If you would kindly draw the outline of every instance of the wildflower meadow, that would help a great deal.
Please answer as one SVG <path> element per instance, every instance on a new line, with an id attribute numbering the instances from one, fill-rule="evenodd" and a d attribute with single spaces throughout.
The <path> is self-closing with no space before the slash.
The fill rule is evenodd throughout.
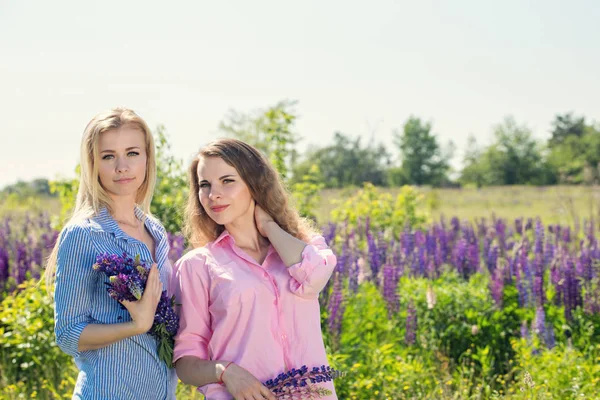
<path id="1" fill-rule="evenodd" d="M 423 205 L 423 195 L 410 186 L 402 189 L 396 198 L 368 185 L 346 200 L 337 202 L 329 221 L 321 226 L 327 240 L 339 259 L 334 274 L 321 295 L 322 327 L 331 367 L 340 372 L 335 384 L 339 399 L 537 399 L 600 398 L 600 254 L 598 222 L 591 217 L 574 224 L 546 223 L 536 216 L 512 219 L 494 217 L 463 220 L 452 216 L 433 219 Z M 40 280 L 44 262 L 58 234 L 48 212 L 5 213 L 0 222 L 0 285 L 2 289 L 0 375 L 3 398 L 70 398 L 77 372 L 72 360 L 54 345 L 52 302 Z M 171 259 L 176 260 L 187 250 L 183 236 L 170 233 Z M 178 398 L 201 399 L 201 395 L 191 387 L 180 384 Z"/>

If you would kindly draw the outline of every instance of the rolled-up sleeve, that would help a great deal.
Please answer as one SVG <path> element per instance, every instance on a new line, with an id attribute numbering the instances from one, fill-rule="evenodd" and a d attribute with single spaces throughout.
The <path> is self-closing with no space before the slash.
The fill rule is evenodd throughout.
<path id="1" fill-rule="evenodd" d="M 74 357 L 78 356 L 78 345 L 80 336 L 83 330 L 91 321 L 92 296 L 94 291 L 97 276 L 93 268 L 95 257 L 94 247 L 86 227 L 75 225 L 66 227 L 62 233 L 59 241 L 57 257 L 55 288 L 55 323 L 56 343 L 64 352 Z"/>
<path id="2" fill-rule="evenodd" d="M 337 262 L 336 257 L 326 243 L 325 239 L 321 236 L 317 235 L 312 238 L 310 242 L 304 249 L 302 253 L 302 258 L 300 262 L 289 267 L 288 271 L 292 278 L 290 281 L 290 290 L 299 296 L 309 298 L 316 298 L 327 283 L 332 274 Z"/>
<path id="3" fill-rule="evenodd" d="M 179 331 L 175 338 L 174 355 L 174 362 L 185 356 L 193 356 L 205 360 L 209 360 L 208 344 L 212 334 L 210 324 L 209 305 L 209 276 L 204 256 L 195 255 L 181 259 L 175 264 L 175 283 L 174 288 L 177 301 L 180 305 L 179 309 L 180 323 Z"/>

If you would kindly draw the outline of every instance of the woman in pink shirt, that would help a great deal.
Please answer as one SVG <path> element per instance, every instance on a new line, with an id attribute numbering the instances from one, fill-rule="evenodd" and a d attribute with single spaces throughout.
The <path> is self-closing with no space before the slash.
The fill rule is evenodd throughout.
<path id="1" fill-rule="evenodd" d="M 328 364 L 321 332 L 318 297 L 331 275 L 337 259 L 324 241 L 289 203 L 287 194 L 276 171 L 259 151 L 246 143 L 233 139 L 221 139 L 210 144 L 199 152 L 190 166 L 190 194 L 186 215 L 186 224 L 190 240 L 197 248 L 189 252 L 176 263 L 176 293 L 181 304 L 180 329 L 175 342 L 174 357 L 177 373 L 182 382 L 200 387 L 207 400 L 233 399 L 237 400 L 276 399 L 262 383 L 292 368 L 300 369 L 304 365 L 310 369 Z M 317 384 L 333 394 L 324 398 L 329 400 L 338 399 L 331 381 Z"/>

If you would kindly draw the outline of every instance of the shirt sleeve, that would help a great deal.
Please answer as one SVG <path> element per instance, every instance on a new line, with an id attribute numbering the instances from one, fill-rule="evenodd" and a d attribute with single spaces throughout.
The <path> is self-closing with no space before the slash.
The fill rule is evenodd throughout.
<path id="1" fill-rule="evenodd" d="M 55 288 L 55 323 L 56 343 L 64 352 L 74 357 L 79 355 L 78 348 L 79 339 L 83 330 L 91 321 L 92 298 L 95 288 L 97 276 L 93 268 L 96 258 L 92 241 L 86 228 L 81 226 L 74 225 L 65 227 L 59 240 L 57 258 Z"/>
<path id="2" fill-rule="evenodd" d="M 206 262 L 204 256 L 195 256 L 178 260 L 175 266 L 174 289 L 177 301 L 180 305 L 179 309 L 180 323 L 179 331 L 175 338 L 174 355 L 174 362 L 185 356 L 193 356 L 205 360 L 209 360 L 208 344 L 212 334 L 210 324 L 209 305 L 209 277 Z"/>
<path id="3" fill-rule="evenodd" d="M 302 261 L 289 267 L 288 271 L 292 278 L 290 281 L 290 290 L 298 296 L 309 298 L 317 298 L 319 294 L 328 281 L 336 265 L 337 261 L 336 257 L 328 246 L 322 236 L 318 235 L 312 238 L 310 242 L 304 249 L 302 253 Z"/>

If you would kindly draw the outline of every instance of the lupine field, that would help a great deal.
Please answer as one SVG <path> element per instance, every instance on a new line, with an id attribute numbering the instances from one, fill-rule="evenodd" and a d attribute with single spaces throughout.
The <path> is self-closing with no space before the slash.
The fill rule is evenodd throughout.
<path id="1" fill-rule="evenodd" d="M 440 218 L 393 230 L 374 225 L 369 217 L 359 217 L 355 222 L 325 223 L 322 230 L 338 257 L 337 267 L 326 289 L 321 295 L 322 325 L 331 366 L 344 373 L 335 381 L 339 399 L 596 399 L 600 396 L 600 224 L 591 218 L 568 225 L 551 224 L 534 216 L 508 220 L 498 217 L 461 220 L 455 217 Z M 2 398 L 69 398 L 77 375 L 72 360 L 55 347 L 52 329 L 52 303 L 39 280 L 44 260 L 57 237 L 49 215 L 42 212 L 3 216 L 0 222 L 0 281 L 2 304 L 0 311 L 0 382 Z M 182 236 L 170 235 L 171 259 L 175 260 L 186 251 Z M 192 387 L 180 385 L 177 398 L 202 398 Z"/>

